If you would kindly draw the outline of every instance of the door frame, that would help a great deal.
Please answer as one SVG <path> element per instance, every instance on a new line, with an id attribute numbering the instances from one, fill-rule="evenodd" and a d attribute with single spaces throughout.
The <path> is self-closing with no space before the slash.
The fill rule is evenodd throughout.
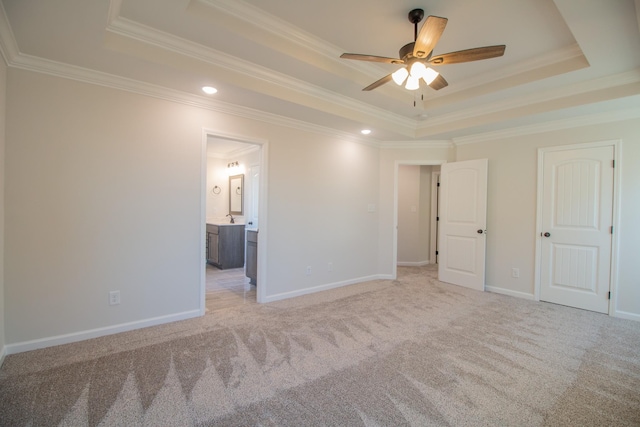
<path id="1" fill-rule="evenodd" d="M 540 302 L 542 241 L 541 234 L 543 230 L 542 218 L 543 208 L 543 181 L 544 153 L 556 151 L 564 151 L 580 149 L 613 146 L 615 163 L 613 181 L 612 220 L 613 230 L 611 244 L 611 262 L 609 282 L 611 297 L 609 301 L 608 314 L 614 317 L 621 317 L 617 311 L 617 286 L 619 241 L 618 237 L 620 204 L 620 190 L 622 143 L 621 139 L 600 141 L 538 148 L 537 187 L 536 237 L 534 276 L 534 299 Z"/>
<path id="2" fill-rule="evenodd" d="M 267 206 L 268 158 L 268 149 L 269 143 L 267 139 L 256 138 L 243 135 L 227 133 L 212 129 L 202 128 L 201 157 L 201 183 L 200 187 L 201 199 L 200 226 L 200 261 L 200 315 L 204 315 L 206 311 L 206 219 L 207 141 L 209 136 L 216 138 L 230 140 L 259 146 L 260 150 L 259 166 L 260 166 L 258 213 L 260 233 L 258 244 L 257 274 L 260 278 L 260 285 L 257 289 L 256 298 L 258 303 L 265 302 L 268 294 L 267 257 L 268 227 L 267 214 L 268 210 Z"/>
<path id="3" fill-rule="evenodd" d="M 399 177 L 399 169 L 400 165 L 425 166 L 438 166 L 446 163 L 446 160 L 396 160 L 394 163 L 394 181 L 393 212 L 393 236 L 392 243 L 393 241 L 392 256 L 392 272 L 391 276 L 394 281 L 397 277 L 398 245 L 398 211 Z"/>
<path id="4" fill-rule="evenodd" d="M 431 218 L 430 247 L 430 264 L 438 264 L 438 238 L 439 226 L 438 222 L 439 210 L 439 194 L 440 174 L 440 170 L 436 171 L 432 171 L 431 178 L 432 187 L 431 188 Z"/>

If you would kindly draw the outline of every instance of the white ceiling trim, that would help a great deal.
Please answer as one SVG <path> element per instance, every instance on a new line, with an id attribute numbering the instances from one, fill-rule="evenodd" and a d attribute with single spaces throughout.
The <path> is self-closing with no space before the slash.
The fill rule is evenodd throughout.
<path id="1" fill-rule="evenodd" d="M 416 121 L 370 105 L 305 82 L 284 74 L 278 73 L 250 62 L 158 30 L 125 18 L 119 17 L 110 23 L 107 30 L 115 34 L 159 47 L 163 49 L 207 63 L 224 68 L 252 79 L 256 79 L 288 90 L 292 90 L 306 97 L 312 97 L 322 101 L 355 111 L 370 116 L 375 120 L 391 123 L 397 127 L 404 128 L 406 132 L 415 133 Z"/>
<path id="2" fill-rule="evenodd" d="M 344 50 L 321 39 L 275 16 L 257 8 L 241 0 L 193 0 L 192 3 L 198 3 L 216 9 L 237 19 L 243 21 L 248 25 L 259 28 L 268 32 L 283 40 L 297 44 L 300 48 L 311 51 L 316 55 L 324 57 L 341 66 L 348 67 L 363 73 L 373 78 L 379 78 L 381 68 L 375 64 L 358 61 L 350 61 L 339 58 Z"/>
<path id="3" fill-rule="evenodd" d="M 474 107 L 436 117 L 430 117 L 418 126 L 418 130 L 428 130 L 433 127 L 468 120 L 483 115 L 493 114 L 506 111 L 510 111 L 527 106 L 561 99 L 605 89 L 612 89 L 617 87 L 640 82 L 640 69 L 636 69 L 631 71 L 615 75 L 611 75 L 592 80 L 578 82 L 564 87 L 550 89 L 545 91 L 538 91 L 528 95 L 496 102 L 478 107 Z"/>
<path id="4" fill-rule="evenodd" d="M 6 64 L 9 66 L 20 53 L 7 16 L 2 2 L 0 2 L 0 52 Z"/>
<path id="5" fill-rule="evenodd" d="M 428 148 L 452 148 L 454 145 L 451 140 L 434 140 L 430 141 L 404 141 L 382 142 L 378 145 L 382 149 L 405 149 Z"/>
<path id="6" fill-rule="evenodd" d="M 214 100 L 152 84 L 72 65 L 24 54 L 19 54 L 12 59 L 8 65 L 15 68 L 49 75 L 138 94 L 200 108 L 289 128 L 350 140 L 371 146 L 378 146 L 378 140 L 370 137 L 365 138 L 346 132 L 274 114 L 237 105 Z M 4 47 L 6 40 L 0 40 L 0 47 Z"/>
<path id="7" fill-rule="evenodd" d="M 510 128 L 463 137 L 453 138 L 453 143 L 458 146 L 488 141 L 542 133 L 586 126 L 640 118 L 640 108 L 634 108 L 598 113 L 565 119 L 546 122 L 537 124 Z"/>
<path id="8" fill-rule="evenodd" d="M 297 44 L 303 49 L 313 51 L 315 55 L 323 56 L 338 64 L 355 69 L 375 79 L 380 78 L 380 66 L 373 63 L 346 60 L 339 58 L 344 50 L 310 34 L 291 24 L 279 18 L 253 6 L 241 0 L 192 0 L 192 3 L 198 3 L 218 10 L 246 23 L 247 25 L 254 26 L 269 32 L 277 37 Z M 570 46 L 538 56 L 509 67 L 500 67 L 492 71 L 467 80 L 462 84 L 456 83 L 455 87 L 448 86 L 446 91 L 438 91 L 429 98 L 445 97 L 451 94 L 484 85 L 490 82 L 504 79 L 539 68 L 546 67 L 580 57 L 584 57 L 583 53 L 578 44 L 576 43 Z M 403 92 L 405 91 L 401 86 L 390 85 L 397 90 Z"/>
<path id="9" fill-rule="evenodd" d="M 451 86 L 447 86 L 445 91 L 438 91 L 429 98 L 434 99 L 448 96 L 455 93 L 472 89 L 476 87 L 480 87 L 489 83 L 502 80 L 535 70 L 551 66 L 560 63 L 565 63 L 570 60 L 582 57 L 586 62 L 583 53 L 578 44 L 574 44 L 564 48 L 529 59 L 510 66 L 500 67 L 493 70 L 489 73 L 482 74 Z"/>

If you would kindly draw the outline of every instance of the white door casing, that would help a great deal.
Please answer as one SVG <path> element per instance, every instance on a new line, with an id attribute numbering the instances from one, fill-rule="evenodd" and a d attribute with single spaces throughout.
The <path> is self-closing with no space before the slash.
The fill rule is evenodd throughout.
<path id="1" fill-rule="evenodd" d="M 486 216 L 488 163 L 487 158 L 467 161 L 442 164 L 440 179 L 440 201 L 438 249 L 439 280 L 457 285 L 484 291 L 485 281 Z"/>
<path id="2" fill-rule="evenodd" d="M 248 228 L 258 228 L 259 224 L 259 209 L 258 211 L 259 203 L 260 181 L 260 165 L 252 165 L 249 171 L 250 176 L 250 180 L 251 189 L 249 201 L 249 210 L 247 214 L 247 221 Z"/>
<path id="3" fill-rule="evenodd" d="M 614 172 L 614 145 L 591 147 L 542 152 L 542 197 L 540 241 L 540 300 L 608 314 L 611 270 Z"/>

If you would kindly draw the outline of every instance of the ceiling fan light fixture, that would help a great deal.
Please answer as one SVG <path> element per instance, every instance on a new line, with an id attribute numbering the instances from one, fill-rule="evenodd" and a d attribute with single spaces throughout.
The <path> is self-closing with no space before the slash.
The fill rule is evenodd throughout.
<path id="1" fill-rule="evenodd" d="M 422 76 L 422 77 L 428 85 L 429 85 L 438 77 L 439 73 L 431 68 L 426 68 Z"/>
<path id="2" fill-rule="evenodd" d="M 407 84 L 406 82 L 405 88 L 408 90 L 417 90 L 419 87 L 419 77 L 413 76 L 414 75 L 410 75 L 407 79 Z"/>
<path id="3" fill-rule="evenodd" d="M 410 65 L 410 75 L 418 79 L 424 76 L 424 74 L 426 71 L 426 66 L 421 62 L 417 61 Z"/>
<path id="4" fill-rule="evenodd" d="M 402 85 L 407 78 L 409 74 L 409 73 L 406 68 L 403 67 L 392 73 L 392 78 L 394 82 L 398 85 Z"/>

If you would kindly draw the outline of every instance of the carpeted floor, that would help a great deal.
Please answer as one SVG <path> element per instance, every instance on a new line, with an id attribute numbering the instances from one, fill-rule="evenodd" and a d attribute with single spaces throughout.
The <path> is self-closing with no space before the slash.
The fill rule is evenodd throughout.
<path id="1" fill-rule="evenodd" d="M 570 425 L 640 425 L 640 324 L 576 309 L 469 290 L 437 282 L 433 268 L 402 268 L 398 280 L 371 282 L 269 304 L 240 306 L 200 318 L 7 357 L 0 373 L 0 424 L 8 426 L 105 425 L 134 426 L 301 426 L 308 425 L 355 426 L 494 425 L 509 426 Z"/>

